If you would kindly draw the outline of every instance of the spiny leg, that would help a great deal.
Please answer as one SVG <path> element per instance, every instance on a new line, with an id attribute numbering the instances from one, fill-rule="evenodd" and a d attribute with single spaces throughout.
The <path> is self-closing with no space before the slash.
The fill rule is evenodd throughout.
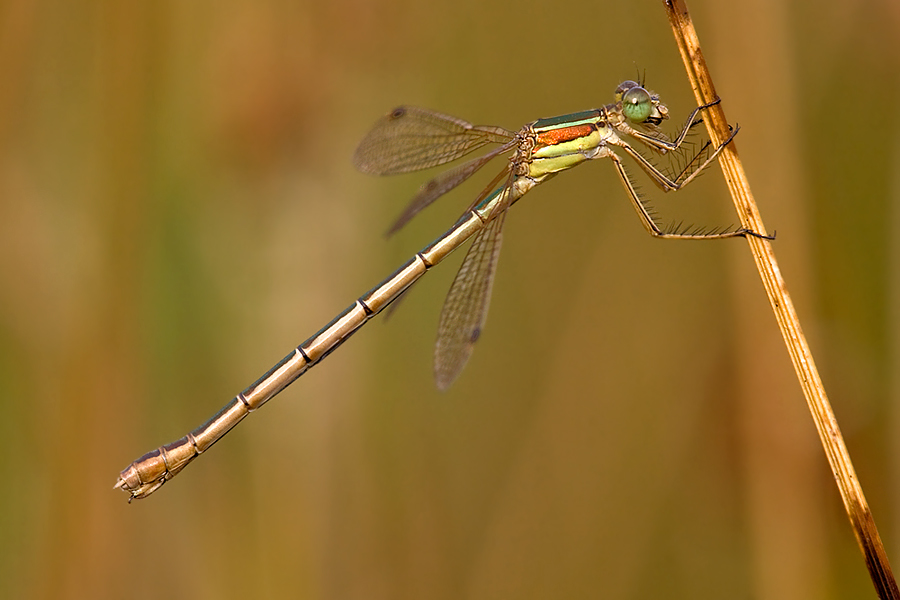
<path id="1" fill-rule="evenodd" d="M 735 127 L 729 137 L 697 167 L 685 178 L 681 179 L 699 157 L 706 150 L 706 146 L 691 160 L 682 172 L 673 180 L 625 141 L 613 142 L 635 160 L 640 167 L 652 178 L 657 185 L 665 191 L 677 191 L 689 183 L 710 164 L 715 160 L 724 149 L 734 138 L 739 131 L 739 127 Z"/>
<path id="2" fill-rule="evenodd" d="M 669 154 L 670 160 L 672 168 L 671 173 L 677 173 L 674 177 L 670 175 L 666 175 L 676 186 L 683 187 L 688 177 L 692 177 L 706 166 L 712 144 L 710 140 L 707 140 L 698 151 L 691 156 L 687 153 L 686 149 L 682 148 L 676 153 Z M 653 182 L 661 189 L 666 192 L 672 189 L 653 178 Z M 644 157 L 656 167 L 656 170 L 665 173 L 651 159 Z M 677 164 L 675 156 L 683 160 L 680 168 Z"/>
<path id="3" fill-rule="evenodd" d="M 623 186 L 645 229 L 651 236 L 663 239 L 722 239 L 736 237 L 743 237 L 748 235 L 764 239 L 774 239 L 774 237 L 764 235 L 745 228 L 722 232 L 692 232 L 664 231 L 656 222 L 648 208 L 642 201 L 621 160 L 613 151 L 607 155 L 612 160 Z"/>
<path id="4" fill-rule="evenodd" d="M 663 153 L 677 150 L 681 145 L 692 127 L 702 122 L 702 119 L 695 121 L 696 116 L 702 111 L 720 103 L 721 99 L 716 99 L 715 101 L 695 108 L 692 112 L 679 133 L 674 140 L 670 141 L 667 139 L 642 132 L 629 126 L 627 128 L 627 133 L 636 139 L 649 146 Z"/>
<path id="5" fill-rule="evenodd" d="M 702 146 L 690 159 L 683 163 L 682 167 L 671 181 L 682 187 L 686 179 L 701 171 L 709 155 L 712 142 L 708 139 Z M 673 173 L 678 170 L 677 165 L 676 157 L 683 158 L 688 156 L 686 152 L 681 152 L 670 156 Z M 669 191 L 663 187 L 664 191 Z"/>

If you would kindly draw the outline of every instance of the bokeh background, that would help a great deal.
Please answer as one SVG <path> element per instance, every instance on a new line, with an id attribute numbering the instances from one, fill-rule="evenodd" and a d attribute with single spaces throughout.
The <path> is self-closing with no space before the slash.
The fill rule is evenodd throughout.
<path id="1" fill-rule="evenodd" d="M 355 173 L 349 161 L 355 145 L 379 116 L 399 103 L 424 105 L 477 122 L 517 128 L 528 121 L 606 104 L 619 81 L 642 75 L 670 106 L 675 127 L 695 105 L 661 3 L 464 0 L 450 4 L 405 1 L 68 3 L 5 0 L 0 12 L 0 598 L 411 598 L 830 598 L 875 597 L 745 242 L 663 243 L 645 235 L 608 163 L 586 165 L 532 192 L 510 213 L 488 326 L 465 373 L 448 393 L 437 393 L 431 378 L 431 356 L 438 315 L 461 253 L 423 279 L 389 321 L 377 319 L 151 498 L 130 505 L 111 485 L 129 461 L 193 428 L 453 222 L 491 175 L 478 176 L 387 241 L 381 235 L 428 174 L 381 179 Z M 900 278 L 900 110 L 900 4 L 893 0 L 862 2 L 694 1 L 689 5 L 728 117 L 742 126 L 737 142 L 791 291 L 889 553 L 900 561 Z M 712 226 L 736 222 L 717 166 L 685 191 L 656 201 L 665 218 Z"/>

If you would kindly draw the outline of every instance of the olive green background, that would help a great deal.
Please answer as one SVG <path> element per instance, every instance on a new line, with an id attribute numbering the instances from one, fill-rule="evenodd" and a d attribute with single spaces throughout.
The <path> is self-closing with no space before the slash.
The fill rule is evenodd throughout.
<path id="1" fill-rule="evenodd" d="M 745 242 L 665 242 L 645 235 L 608 163 L 588 164 L 533 191 L 509 214 L 489 322 L 468 367 L 448 393 L 437 393 L 431 378 L 431 353 L 440 308 L 461 256 L 454 256 L 423 279 L 389 320 L 380 317 L 151 498 L 131 504 L 111 485 L 129 460 L 196 427 L 274 363 L 450 225 L 502 164 L 499 160 L 387 241 L 381 235 L 429 173 L 384 179 L 357 174 L 349 162 L 355 145 L 379 116 L 400 102 L 426 106 L 473 121 L 516 129 L 531 120 L 604 105 L 620 80 L 641 76 L 669 105 L 675 130 L 694 104 L 661 2 L 416 1 L 60 3 L 6 0 L 0 6 L 0 592 L 3 598 L 553 599 L 558 598 L 863 598 L 875 596 Z M 900 312 L 900 108 L 900 5 L 895 2 L 695 2 L 689 4 L 727 116 L 742 127 L 736 142 L 802 321 L 889 553 L 900 561 Z M 666 220 L 713 226 L 737 222 L 717 166 L 684 191 L 666 196 L 641 179 Z"/>

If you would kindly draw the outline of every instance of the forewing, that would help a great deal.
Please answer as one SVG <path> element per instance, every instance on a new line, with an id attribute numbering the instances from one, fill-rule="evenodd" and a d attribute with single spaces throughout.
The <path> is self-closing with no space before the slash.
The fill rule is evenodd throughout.
<path id="1" fill-rule="evenodd" d="M 471 160 L 459 166 L 444 172 L 424 184 L 417 195 L 412 199 L 408 206 L 387 232 L 388 237 L 401 228 L 418 213 L 436 200 L 441 196 L 459 185 L 498 155 L 509 150 L 516 143 L 512 139 L 511 141 L 483 156 Z"/>
<path id="2" fill-rule="evenodd" d="M 357 169 L 366 173 L 384 175 L 404 173 L 423 169 L 447 163 L 492 142 L 505 142 L 513 137 L 514 133 L 498 127 L 475 126 L 463 120 L 426 109 L 408 106 L 400 106 L 379 120 L 374 127 L 361 142 L 354 155 L 353 162 Z"/>

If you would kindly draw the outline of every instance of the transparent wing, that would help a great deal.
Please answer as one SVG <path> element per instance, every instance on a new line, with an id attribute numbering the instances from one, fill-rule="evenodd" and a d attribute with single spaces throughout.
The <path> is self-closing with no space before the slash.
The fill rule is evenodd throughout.
<path id="1" fill-rule="evenodd" d="M 411 201 L 407 207 L 390 228 L 386 235 L 390 236 L 395 233 L 417 214 L 440 197 L 460 184 L 497 156 L 509 150 L 516 144 L 514 138 L 502 146 L 493 150 L 485 155 L 471 160 L 459 166 L 444 172 L 422 185 L 419 192 Z"/>
<path id="2" fill-rule="evenodd" d="M 359 145 L 354 155 L 353 162 L 357 169 L 365 173 L 384 175 L 404 173 L 423 169 L 447 163 L 463 156 L 489 143 L 504 143 L 512 139 L 515 133 L 500 127 L 476 126 L 463 120 L 426 109 L 408 106 L 400 106 L 379 120 Z"/>
<path id="3" fill-rule="evenodd" d="M 467 362 L 484 326 L 490 301 L 493 281 L 502 241 L 502 228 L 506 213 L 501 207 L 499 214 L 478 233 L 463 262 L 446 298 L 441 314 L 435 351 L 434 369 L 437 387 L 442 391 L 447 389 L 459 375 Z"/>

